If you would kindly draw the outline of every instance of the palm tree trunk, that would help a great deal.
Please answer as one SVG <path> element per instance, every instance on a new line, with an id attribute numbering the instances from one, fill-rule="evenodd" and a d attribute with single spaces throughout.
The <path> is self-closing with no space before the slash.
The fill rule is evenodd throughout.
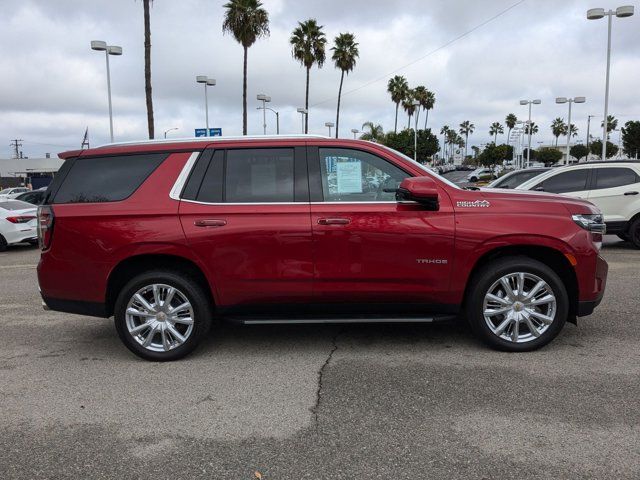
<path id="1" fill-rule="evenodd" d="M 243 74 L 243 135 L 247 135 L 247 73 L 248 47 L 245 46 L 244 49 Z"/>
<path id="2" fill-rule="evenodd" d="M 427 125 L 428 119 L 429 109 L 424 109 L 426 110 L 425 125 L 424 129 L 426 130 L 427 129 Z"/>
<path id="3" fill-rule="evenodd" d="M 305 104 L 305 109 L 307 112 L 305 115 L 305 134 L 309 133 L 308 132 L 308 125 L 309 113 L 308 109 L 309 91 L 310 68 L 306 68 L 306 83 Z"/>
<path id="4" fill-rule="evenodd" d="M 408 118 L 408 124 L 407 129 L 409 129 L 410 128 L 411 116 L 409 113 Z"/>
<path id="5" fill-rule="evenodd" d="M 468 148 L 468 132 L 465 136 L 465 152 L 464 159 L 462 160 L 466 160 Z"/>
<path id="6" fill-rule="evenodd" d="M 496 130 L 494 137 L 494 145 L 497 145 L 497 132 Z"/>
<path id="7" fill-rule="evenodd" d="M 399 102 L 396 102 L 395 119 L 394 129 L 394 133 L 397 133 L 397 124 L 398 118 Z"/>
<path id="8" fill-rule="evenodd" d="M 341 77 L 338 96 L 337 107 L 336 119 L 335 132 L 335 139 L 339 138 L 339 115 L 340 111 L 341 93 L 343 85 L 344 74 L 344 70 L 342 70 L 341 73 Z"/>
<path id="9" fill-rule="evenodd" d="M 144 56 L 145 82 L 145 90 L 147 114 L 149 140 L 154 138 L 154 118 L 152 98 L 151 73 L 151 43 L 150 38 L 151 34 L 150 29 L 150 23 L 149 0 L 143 0 L 144 18 L 144 46 L 145 52 Z"/>
<path id="10" fill-rule="evenodd" d="M 416 117 L 415 122 L 416 129 L 417 131 L 417 126 L 419 119 L 419 114 L 420 110 L 421 109 L 417 108 L 415 113 Z"/>

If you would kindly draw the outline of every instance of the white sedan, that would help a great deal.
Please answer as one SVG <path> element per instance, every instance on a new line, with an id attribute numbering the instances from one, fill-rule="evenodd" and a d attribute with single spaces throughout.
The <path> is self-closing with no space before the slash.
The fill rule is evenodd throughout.
<path id="1" fill-rule="evenodd" d="M 4 201 L 12 199 L 16 197 L 21 194 L 30 191 L 25 187 L 14 187 L 10 188 L 6 188 L 0 191 L 0 201 Z"/>
<path id="2" fill-rule="evenodd" d="M 24 202 L 16 200 L 9 200 L 5 201 L 0 201 L 0 251 L 4 251 L 8 245 L 26 242 L 34 244 L 37 242 L 37 209 L 34 205 Z"/>

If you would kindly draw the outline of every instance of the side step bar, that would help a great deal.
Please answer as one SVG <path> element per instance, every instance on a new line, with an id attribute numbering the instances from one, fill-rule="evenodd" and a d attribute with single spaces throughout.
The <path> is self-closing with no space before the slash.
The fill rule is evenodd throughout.
<path id="1" fill-rule="evenodd" d="M 293 317 L 289 318 L 275 317 L 245 317 L 237 316 L 223 317 L 223 319 L 247 325 L 280 324 L 362 324 L 421 323 L 428 323 L 444 321 L 448 321 L 456 319 L 456 315 L 434 315 L 432 316 L 388 316 L 380 317 L 372 316 L 368 317 L 364 316 L 360 317 L 321 317 L 299 318 Z"/>

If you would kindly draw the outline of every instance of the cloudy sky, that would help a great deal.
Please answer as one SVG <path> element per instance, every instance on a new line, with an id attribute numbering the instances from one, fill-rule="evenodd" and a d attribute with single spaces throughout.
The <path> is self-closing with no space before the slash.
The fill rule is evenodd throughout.
<path id="1" fill-rule="evenodd" d="M 556 116 L 567 118 L 567 106 L 553 103 L 556 96 L 587 96 L 587 104 L 574 106 L 573 119 L 584 139 L 587 115 L 599 115 L 594 122 L 599 126 L 603 109 L 606 48 L 606 21 L 586 21 L 586 9 L 593 7 L 615 8 L 621 1 L 549 0 L 348 0 L 262 0 L 270 16 L 271 37 L 259 40 L 249 51 L 249 134 L 262 134 L 262 117 L 255 96 L 263 91 L 272 97 L 272 107 L 280 111 L 282 133 L 300 133 L 300 118 L 295 109 L 304 104 L 304 69 L 292 59 L 288 38 L 297 21 L 315 17 L 324 27 L 330 43 L 339 32 L 353 32 L 360 45 L 360 57 L 354 71 L 345 80 L 340 132 L 344 137 L 368 119 L 393 130 L 394 108 L 386 91 L 386 81 L 394 74 L 404 75 L 412 86 L 423 85 L 436 93 L 436 103 L 428 124 L 439 131 L 443 124 L 454 126 L 467 119 L 477 126 L 469 144 L 489 141 L 488 126 L 511 112 L 524 120 L 528 111 L 517 102 L 525 98 L 542 98 L 543 104 L 534 108 L 533 120 L 541 126 L 535 142 L 552 140 L 549 125 Z M 104 55 L 89 49 L 91 39 L 122 46 L 125 54 L 110 61 L 116 142 L 147 137 L 143 66 L 143 18 L 141 0 L 1 0 L 0 33 L 0 154 L 0 158 L 11 156 L 10 139 L 23 138 L 23 153 L 32 157 L 78 147 L 88 125 L 92 146 L 107 142 L 109 134 Z M 166 129 L 177 127 L 169 136 L 192 136 L 194 128 L 204 126 L 203 87 L 195 82 L 195 75 L 208 75 L 217 79 L 217 86 L 210 90 L 210 126 L 222 127 L 225 135 L 241 134 L 242 49 L 231 37 L 222 33 L 223 0 L 155 0 L 152 9 L 152 77 L 157 137 Z M 635 17 L 614 20 L 610 111 L 621 120 L 640 119 L 640 14 L 637 1 L 630 2 L 637 8 Z M 322 69 L 311 70 L 310 132 L 326 134 L 325 121 L 334 121 L 339 74 L 329 60 Z M 275 117 L 267 118 L 269 133 L 275 133 Z M 406 124 L 407 118 L 401 112 L 399 124 Z"/>

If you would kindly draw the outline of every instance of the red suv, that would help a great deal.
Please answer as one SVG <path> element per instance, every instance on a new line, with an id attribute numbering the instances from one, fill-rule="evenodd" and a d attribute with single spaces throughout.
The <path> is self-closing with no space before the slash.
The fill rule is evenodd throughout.
<path id="1" fill-rule="evenodd" d="M 599 256 L 604 228 L 601 213 L 587 201 L 538 192 L 462 189 L 392 149 L 370 142 L 303 136 L 144 142 L 114 145 L 60 154 L 66 161 L 50 187 L 39 211 L 39 234 L 42 252 L 37 275 L 46 309 L 102 317 L 113 317 L 122 342 L 137 355 L 152 360 L 174 360 L 191 352 L 207 333 L 214 318 L 230 319 L 246 323 L 408 322 L 448 319 L 463 314 L 478 337 L 499 350 L 530 351 L 551 341 L 567 322 L 591 313 L 600 302 L 606 285 L 607 263 Z"/>

